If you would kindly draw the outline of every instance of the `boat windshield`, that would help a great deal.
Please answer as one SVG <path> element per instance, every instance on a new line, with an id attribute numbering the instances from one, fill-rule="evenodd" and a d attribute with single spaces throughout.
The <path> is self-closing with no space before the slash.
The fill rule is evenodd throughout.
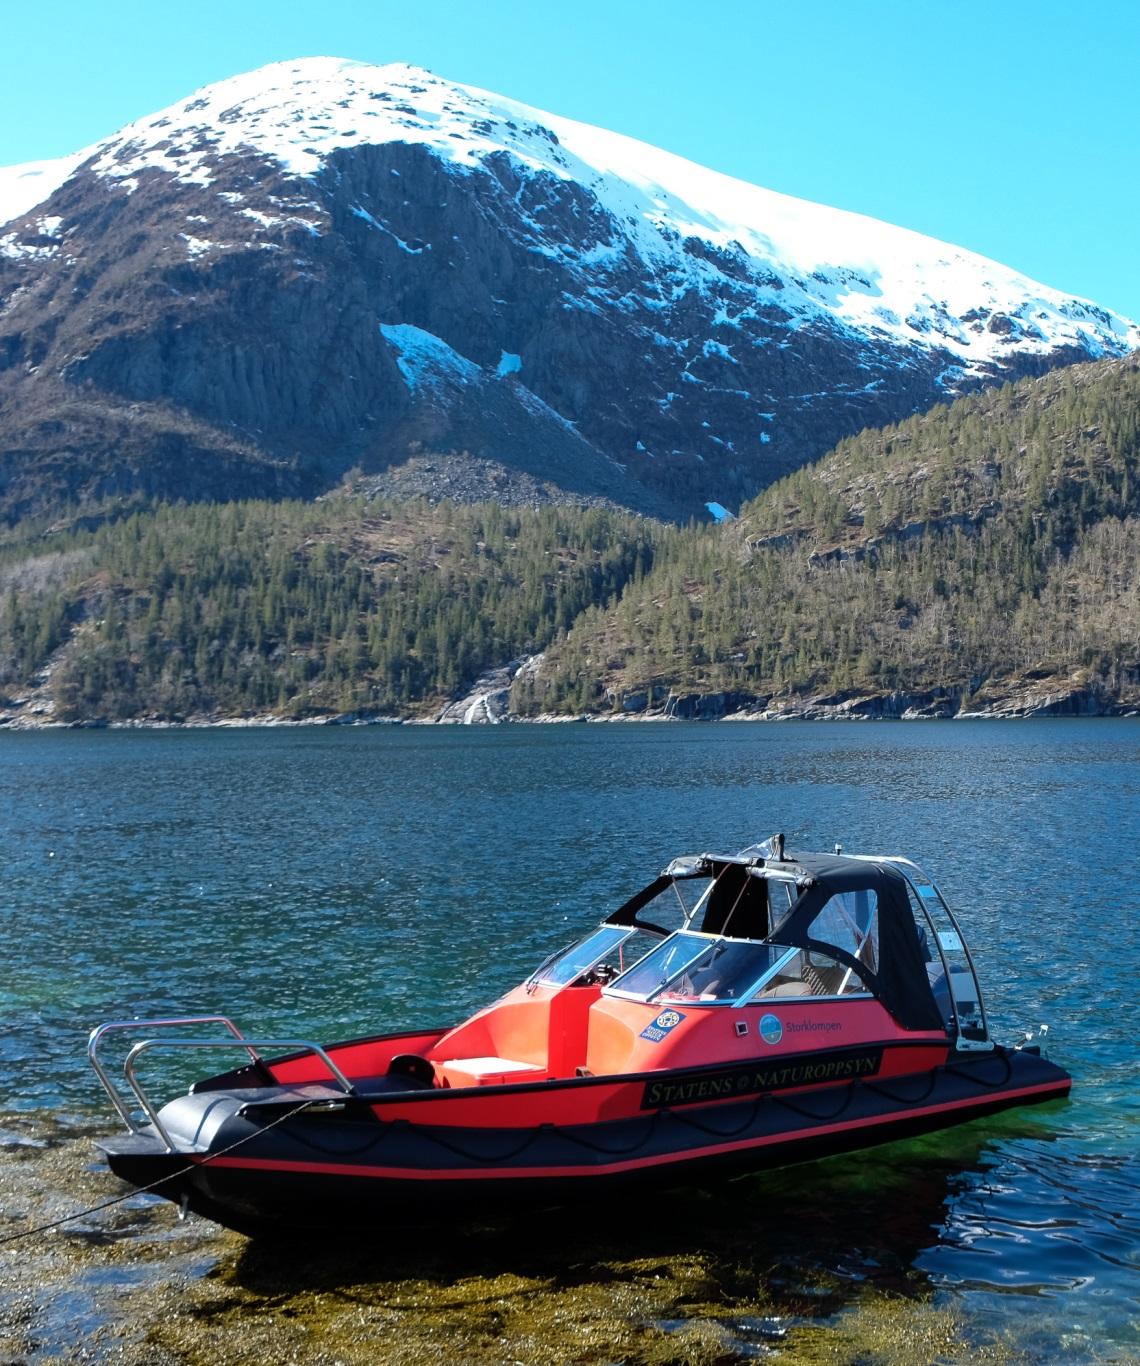
<path id="1" fill-rule="evenodd" d="M 565 986 L 594 973 L 599 981 L 607 981 L 615 978 L 639 960 L 661 938 L 634 927 L 603 925 L 581 940 L 555 955 L 540 967 L 530 979 L 530 984 Z"/>
<path id="2" fill-rule="evenodd" d="M 644 1000 L 656 1000 L 731 1003 L 745 997 L 787 952 L 786 948 L 756 941 L 732 940 L 691 932 L 682 932 L 672 936 L 617 980 L 609 991 Z"/>
<path id="3" fill-rule="evenodd" d="M 608 992 L 640 1000 L 732 1005 L 775 997 L 844 996 L 867 993 L 868 989 L 860 971 L 828 954 L 770 942 L 732 940 L 691 932 L 680 932 L 661 944 L 607 988 Z"/>

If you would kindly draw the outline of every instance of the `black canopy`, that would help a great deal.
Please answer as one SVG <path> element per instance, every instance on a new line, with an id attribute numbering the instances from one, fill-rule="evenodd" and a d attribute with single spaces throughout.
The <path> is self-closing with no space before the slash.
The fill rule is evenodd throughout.
<path id="1" fill-rule="evenodd" d="M 856 969 L 895 1018 L 908 1030 L 939 1030 L 945 1026 L 932 992 L 904 877 L 894 866 L 836 855 L 806 854 L 787 857 L 811 879 L 778 931 L 779 942 L 804 949 L 822 951 Z M 812 923 L 833 894 L 872 890 L 876 897 L 879 919 L 877 972 L 872 972 L 839 946 L 812 937 Z"/>
<path id="2" fill-rule="evenodd" d="M 801 893 L 773 936 L 780 944 L 825 953 L 855 970 L 903 1027 L 915 1030 L 942 1030 L 943 1021 L 931 989 L 904 876 L 892 865 L 837 855 L 788 853 L 780 860 L 750 856 L 702 856 L 676 861 L 659 877 L 606 918 L 609 924 L 644 926 L 666 933 L 663 928 L 638 919 L 638 913 L 676 880 L 701 876 L 726 877 L 732 885 L 733 905 L 738 904 L 738 882 L 742 876 L 762 877 L 765 870 L 783 873 L 795 881 Z M 841 947 L 812 935 L 813 923 L 832 895 L 869 890 L 875 894 L 878 910 L 878 945 L 876 972 Z M 761 938 L 766 936 L 766 898 L 745 898 L 755 903 L 739 925 L 730 916 L 725 923 L 717 912 L 715 889 L 702 928 L 709 933 L 730 933 L 732 937 Z"/>

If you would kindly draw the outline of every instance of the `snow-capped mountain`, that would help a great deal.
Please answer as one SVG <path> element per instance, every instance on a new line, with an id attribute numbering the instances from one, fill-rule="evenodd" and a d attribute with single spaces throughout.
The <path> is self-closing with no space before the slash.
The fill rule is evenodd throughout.
<path id="1" fill-rule="evenodd" d="M 990 260 L 906 230 L 748 185 L 618 134 L 557 117 L 404 65 L 377 66 L 320 58 L 281 63 L 213 85 L 69 158 L 0 171 L 0 481 L 9 510 L 68 495 L 102 497 L 136 490 L 186 496 L 320 491 L 353 467 L 374 471 L 461 451 L 570 493 L 683 515 L 714 499 L 729 506 L 863 426 L 891 421 L 962 391 L 1073 360 L 1120 354 L 1140 344 L 1140 328 L 1105 309 L 1042 286 Z"/>

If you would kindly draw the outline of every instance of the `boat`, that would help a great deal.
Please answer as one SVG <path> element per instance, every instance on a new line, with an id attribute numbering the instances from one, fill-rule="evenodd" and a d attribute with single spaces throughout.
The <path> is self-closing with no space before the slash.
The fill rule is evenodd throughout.
<path id="1" fill-rule="evenodd" d="M 1069 1094 L 1071 1077 L 1027 1042 L 1009 1048 L 992 1040 L 974 965 L 957 917 L 938 888 L 915 863 L 904 857 L 790 852 L 779 835 L 734 854 L 682 856 L 578 941 L 554 953 L 502 998 L 451 1027 L 384 1034 L 326 1045 L 289 1037 L 250 1038 L 224 1015 L 109 1022 L 91 1032 L 87 1054 L 127 1131 L 100 1144 L 113 1173 L 216 1222 L 247 1233 L 407 1225 L 569 1205 L 622 1191 L 691 1185 L 877 1145 Z M 203 1079 L 158 1108 L 138 1074 L 143 1057 L 179 1050 L 204 1054 L 236 1049 L 238 1067 Z M 116 1038 L 123 1053 L 121 1078 L 114 1077 L 107 1054 Z"/>

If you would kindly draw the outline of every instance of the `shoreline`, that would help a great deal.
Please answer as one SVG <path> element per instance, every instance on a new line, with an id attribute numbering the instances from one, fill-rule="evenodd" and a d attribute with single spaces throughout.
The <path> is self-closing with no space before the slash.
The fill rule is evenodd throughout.
<path id="1" fill-rule="evenodd" d="M 177 720 L 158 717 L 144 717 L 115 720 L 97 717 L 74 721 L 58 721 L 48 716 L 0 713 L 0 734 L 39 731 L 87 730 L 193 730 L 311 728 L 357 728 L 381 726 L 435 727 L 643 724 L 783 724 L 801 722 L 917 722 L 1067 719 L 1075 720 L 1128 719 L 1140 718 L 1140 708 L 1123 703 L 1086 710 L 1051 704 L 1032 706 L 1001 705 L 953 712 L 897 711 L 847 705 L 809 705 L 737 711 L 711 715 L 684 715 L 662 709 L 613 713 L 541 714 L 525 717 L 508 714 L 467 720 L 444 716 L 412 717 L 361 714 L 354 712 L 296 718 L 271 713 L 240 717 L 218 716 L 193 716 Z"/>
<path id="2" fill-rule="evenodd" d="M 1111 692 L 1082 671 L 1045 678 L 1029 674 L 912 689 L 821 689 L 809 694 L 764 694 L 740 689 L 679 692 L 670 684 L 654 682 L 623 690 L 608 689 L 603 696 L 605 710 L 521 716 L 511 711 L 512 689 L 520 677 L 533 674 L 543 658 L 541 654 L 522 656 L 485 671 L 448 700 L 436 698 L 417 713 L 395 715 L 364 706 L 297 717 L 270 710 L 252 715 L 225 715 L 218 711 L 194 712 L 173 718 L 154 714 L 115 719 L 95 715 L 68 721 L 57 720 L 49 673 L 26 692 L 0 696 L 0 730 L 85 729 L 202 729 L 398 725 L 526 725 L 722 721 L 739 722 L 1035 719 L 1045 717 L 1132 717 L 1140 715 L 1140 691 Z"/>

